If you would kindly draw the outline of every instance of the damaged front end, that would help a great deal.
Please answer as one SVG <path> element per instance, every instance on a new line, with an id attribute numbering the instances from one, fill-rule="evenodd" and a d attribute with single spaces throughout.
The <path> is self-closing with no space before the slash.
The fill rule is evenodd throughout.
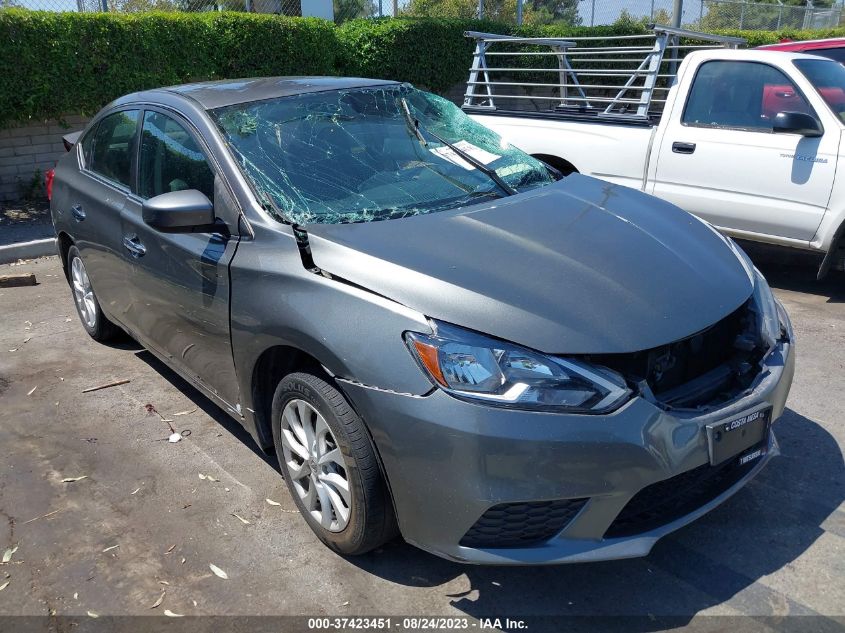
<path id="1" fill-rule="evenodd" d="M 750 393 L 769 371 L 768 363 L 778 345 L 789 340 L 791 336 L 783 308 L 778 304 L 761 274 L 754 268 L 754 293 L 743 305 L 713 325 L 693 335 L 668 344 L 634 353 L 591 355 L 584 357 L 591 363 L 605 366 L 618 372 L 637 388 L 640 396 L 666 411 L 690 411 L 704 413 L 721 407 Z"/>

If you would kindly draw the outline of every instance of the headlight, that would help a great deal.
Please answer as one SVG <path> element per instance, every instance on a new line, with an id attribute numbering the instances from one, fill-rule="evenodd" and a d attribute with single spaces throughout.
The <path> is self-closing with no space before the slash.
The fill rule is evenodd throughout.
<path id="1" fill-rule="evenodd" d="M 629 397 L 630 391 L 621 377 L 609 369 L 590 366 L 577 360 L 552 357 L 447 324 L 434 323 L 435 335 L 429 335 L 413 332 L 405 333 L 406 343 L 420 365 L 436 384 L 449 393 L 460 398 L 513 408 L 581 413 L 604 413 L 617 407 Z"/>
<path id="2" fill-rule="evenodd" d="M 748 256 L 732 239 L 728 241 L 742 263 L 753 284 L 752 302 L 754 311 L 756 315 L 757 328 L 763 342 L 768 349 L 774 346 L 781 337 L 783 328 L 782 328 L 779 308 L 768 283 L 763 275 L 753 264 Z"/>
<path id="3" fill-rule="evenodd" d="M 777 303 L 767 282 L 759 270 L 755 266 L 754 275 L 753 305 L 756 313 L 758 330 L 767 349 L 773 347 L 781 337 L 781 329 L 779 313 Z"/>

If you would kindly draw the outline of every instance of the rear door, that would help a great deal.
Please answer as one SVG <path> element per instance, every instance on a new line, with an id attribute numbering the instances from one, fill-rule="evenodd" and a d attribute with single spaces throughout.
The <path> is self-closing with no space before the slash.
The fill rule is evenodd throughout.
<path id="1" fill-rule="evenodd" d="M 147 345 L 156 349 L 185 374 L 205 387 L 231 409 L 237 409 L 238 395 L 229 332 L 229 264 L 237 246 L 237 208 L 199 136 L 185 120 L 172 111 L 148 109 L 142 115 L 136 192 L 128 198 L 122 217 L 123 256 L 128 264 L 127 286 L 132 290 L 124 309 L 127 326 Z M 213 201 L 220 227 L 219 231 L 198 233 L 164 233 L 146 225 L 142 218 L 143 201 L 164 193 L 187 189 L 197 189 Z"/>
<path id="2" fill-rule="evenodd" d="M 712 60 L 703 62 L 697 70 L 685 104 L 678 103 L 669 117 L 664 133 L 658 141 L 658 159 L 652 192 L 730 232 L 742 235 L 766 235 L 804 242 L 812 239 L 828 204 L 837 162 L 839 132 L 833 128 L 818 138 L 772 132 L 772 120 L 779 111 L 799 111 L 818 116 L 801 91 L 782 71 L 769 64 L 754 61 Z"/>
<path id="3" fill-rule="evenodd" d="M 61 204 L 57 208 L 83 259 L 91 282 L 103 310 L 110 317 L 122 323 L 121 316 L 115 308 L 124 283 L 123 257 L 121 246 L 121 214 L 130 191 L 133 158 L 137 141 L 136 128 L 140 113 L 136 108 L 109 113 L 90 129 L 83 139 L 79 148 L 75 148 L 80 166 L 79 170 L 66 174 L 62 173 L 63 194 Z"/>

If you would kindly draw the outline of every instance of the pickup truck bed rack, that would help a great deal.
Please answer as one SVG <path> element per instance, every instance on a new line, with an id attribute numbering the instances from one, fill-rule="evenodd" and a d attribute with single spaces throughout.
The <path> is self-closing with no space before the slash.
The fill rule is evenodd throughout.
<path id="1" fill-rule="evenodd" d="M 470 31 L 464 35 L 477 41 L 463 106 L 468 111 L 491 113 L 499 110 L 609 119 L 617 122 L 648 123 L 659 117 L 668 91 L 674 82 L 679 63 L 689 51 L 723 47 L 734 48 L 746 43 L 744 39 L 710 34 L 663 26 L 652 26 L 652 34 L 596 37 L 546 38 L 515 37 Z M 543 81 L 549 74 L 554 78 L 550 81 Z"/>

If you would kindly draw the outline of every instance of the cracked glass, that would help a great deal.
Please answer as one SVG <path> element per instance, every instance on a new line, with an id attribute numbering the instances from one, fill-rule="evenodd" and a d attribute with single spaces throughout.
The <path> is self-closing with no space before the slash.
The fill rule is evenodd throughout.
<path id="1" fill-rule="evenodd" d="M 407 85 L 322 92 L 227 106 L 211 112 L 239 165 L 256 189 L 263 204 L 278 220 L 296 224 L 369 222 L 435 212 L 501 197 L 510 191 L 520 192 L 548 184 L 555 179 L 542 163 L 509 144 L 491 130 L 475 122 L 450 101 Z M 494 175 L 507 186 L 503 189 Z"/>

